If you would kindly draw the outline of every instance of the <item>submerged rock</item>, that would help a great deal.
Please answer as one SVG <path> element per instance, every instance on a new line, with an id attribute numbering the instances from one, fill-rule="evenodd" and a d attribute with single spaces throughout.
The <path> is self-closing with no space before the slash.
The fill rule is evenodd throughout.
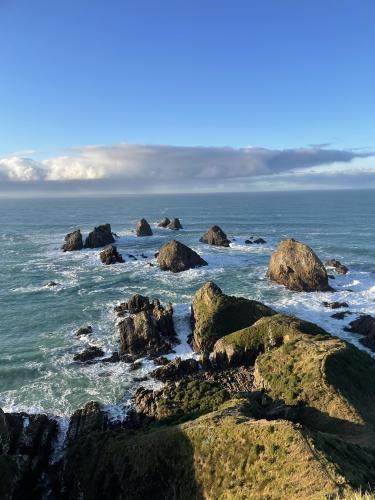
<path id="1" fill-rule="evenodd" d="M 338 301 L 330 302 L 324 301 L 323 303 L 324 307 L 332 309 L 345 308 L 349 307 L 348 303 L 344 302 L 336 302 Z"/>
<path id="2" fill-rule="evenodd" d="M 169 218 L 168 217 L 164 217 L 158 224 L 158 227 L 166 228 L 170 223 L 171 222 Z"/>
<path id="3" fill-rule="evenodd" d="M 200 238 L 200 242 L 216 246 L 230 247 L 230 242 L 227 237 L 227 236 L 218 225 L 214 225 Z"/>
<path id="4" fill-rule="evenodd" d="M 349 311 L 343 311 L 332 314 L 331 317 L 334 319 L 341 320 L 345 319 L 345 316 L 353 314 Z"/>
<path id="5" fill-rule="evenodd" d="M 149 224 L 146 220 L 147 219 L 141 218 L 143 219 L 139 220 L 136 226 L 136 237 L 152 236 L 153 234 L 152 230 Z"/>
<path id="6" fill-rule="evenodd" d="M 195 351 L 201 353 L 210 352 L 217 340 L 221 337 L 230 333 L 251 325 L 264 316 L 270 316 L 276 313 L 271 308 L 259 302 L 240 297 L 230 296 L 224 294 L 220 288 L 212 282 L 208 282 L 199 289 L 194 296 L 191 308 L 191 318 L 193 333 L 192 346 Z"/>
<path id="7" fill-rule="evenodd" d="M 349 270 L 348 268 L 339 261 L 335 259 L 332 259 L 325 262 L 325 267 L 332 267 L 340 274 L 344 274 L 345 276 Z"/>
<path id="8" fill-rule="evenodd" d="M 354 321 L 350 322 L 348 326 L 343 329 L 349 332 L 355 333 L 366 336 L 371 335 L 375 335 L 375 318 L 370 315 L 362 315 L 357 318 Z"/>
<path id="9" fill-rule="evenodd" d="M 117 263 L 123 263 L 124 261 L 122 255 L 118 253 L 117 248 L 116 246 L 111 246 L 107 248 L 100 252 L 99 256 L 103 264 L 109 265 Z"/>
<path id="10" fill-rule="evenodd" d="M 179 219 L 177 218 L 172 218 L 169 223 L 167 227 L 172 230 L 178 230 L 183 229 L 183 226 L 181 224 Z"/>
<path id="11" fill-rule="evenodd" d="M 157 258 L 157 262 L 161 269 L 165 271 L 169 270 L 175 273 L 181 272 L 193 268 L 207 265 L 207 262 L 203 259 L 194 251 L 187 246 L 176 240 L 172 240 L 160 248 Z"/>
<path id="12" fill-rule="evenodd" d="M 65 237 L 65 243 L 64 243 L 62 248 L 64 252 L 71 251 L 78 251 L 82 249 L 83 247 L 82 235 L 80 230 L 79 229 L 67 234 Z"/>
<path id="13" fill-rule="evenodd" d="M 254 244 L 265 244 L 267 243 L 266 240 L 265 240 L 262 238 L 258 238 L 253 241 Z"/>
<path id="14" fill-rule="evenodd" d="M 88 335 L 92 333 L 92 326 L 88 325 L 89 326 L 79 328 L 75 334 L 77 336 L 79 336 Z"/>
<path id="15" fill-rule="evenodd" d="M 328 282 L 328 275 L 322 263 L 309 246 L 292 239 L 281 241 L 276 249 L 271 256 L 268 268 L 268 275 L 271 280 L 292 290 L 309 292 L 316 291 L 333 291 Z"/>
<path id="16" fill-rule="evenodd" d="M 92 360 L 98 357 L 104 356 L 104 351 L 100 348 L 96 346 L 90 345 L 85 349 L 81 352 L 74 355 L 73 358 L 74 361 L 87 362 Z"/>
<path id="17" fill-rule="evenodd" d="M 47 282 L 46 286 L 50 288 L 58 286 L 58 285 L 59 284 L 54 281 L 51 281 Z"/>
<path id="18" fill-rule="evenodd" d="M 115 242 L 115 240 L 112 233 L 110 224 L 105 224 L 94 228 L 93 232 L 90 232 L 86 239 L 85 244 L 85 248 L 97 248 L 105 246 Z"/>

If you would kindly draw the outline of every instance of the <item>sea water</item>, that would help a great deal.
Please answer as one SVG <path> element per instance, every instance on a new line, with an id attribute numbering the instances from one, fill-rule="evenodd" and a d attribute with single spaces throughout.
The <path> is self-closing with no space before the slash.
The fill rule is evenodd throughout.
<path id="1" fill-rule="evenodd" d="M 375 191 L 312 192 L 227 194 L 117 196 L 105 198 L 0 199 L 0 239 L 1 243 L 0 292 L 0 406 L 7 411 L 45 412 L 66 417 L 89 400 L 100 401 L 115 414 L 121 412 L 139 383 L 134 379 L 143 377 L 155 366 L 147 360 L 138 371 L 131 371 L 126 363 L 97 363 L 86 365 L 73 362 L 73 356 L 90 343 L 99 346 L 109 354 L 118 347 L 114 306 L 136 293 L 173 303 L 176 329 L 181 341 L 175 355 L 192 356 L 187 340 L 189 332 L 189 307 L 195 291 L 208 280 L 214 281 L 226 293 L 256 299 L 284 312 L 315 322 L 333 334 L 346 339 L 363 349 L 356 336 L 343 331 L 343 327 L 360 313 L 375 314 Z M 348 275 L 338 275 L 330 284 L 337 290 L 333 293 L 307 293 L 293 292 L 269 281 L 266 276 L 269 257 L 280 240 L 291 237 L 310 245 L 322 260 L 337 258 L 350 268 Z M 117 246 L 126 263 L 106 266 L 100 262 L 98 249 L 64 253 L 61 248 L 65 234 L 77 228 L 85 235 L 95 226 L 108 222 L 118 235 Z M 176 274 L 162 271 L 155 265 L 154 253 L 173 237 L 194 249 L 208 262 L 208 266 Z M 233 241 L 230 248 L 215 248 L 198 242 L 200 237 L 212 224 L 218 224 Z M 348 302 L 352 315 L 341 321 L 330 318 L 333 311 L 322 306 L 323 300 Z M 152 237 L 137 238 L 134 233 L 136 221 L 144 216 L 155 231 Z M 180 218 L 184 229 L 177 232 L 155 227 L 164 216 Z M 91 337 L 78 337 L 74 333 L 81 327 L 89 324 L 94 328 Z M 245 245 L 249 236 L 262 237 L 268 242 L 263 245 Z M 58 284 L 54 287 L 45 286 L 50 280 Z M 137 256 L 137 262 L 130 259 L 127 254 Z"/>

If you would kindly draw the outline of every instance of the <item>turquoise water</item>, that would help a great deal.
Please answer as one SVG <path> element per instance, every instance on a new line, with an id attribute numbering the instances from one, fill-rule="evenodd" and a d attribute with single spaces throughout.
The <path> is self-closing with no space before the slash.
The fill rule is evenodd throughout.
<path id="1" fill-rule="evenodd" d="M 45 200 L 0 200 L 1 275 L 0 279 L 0 406 L 7 410 L 44 411 L 65 416 L 89 400 L 95 399 L 112 406 L 126 400 L 135 385 L 134 376 L 139 376 L 150 370 L 150 362 L 137 372 L 131 372 L 125 363 L 82 366 L 72 362 L 73 355 L 87 344 L 88 339 L 79 339 L 73 334 L 81 325 L 92 324 L 94 331 L 91 341 L 109 352 L 117 348 L 117 339 L 113 306 L 137 292 L 175 304 L 176 327 L 184 341 L 189 331 L 189 304 L 195 291 L 207 280 L 213 280 L 226 292 L 260 300 L 276 308 L 316 322 L 334 334 L 347 338 L 357 344 L 357 338 L 348 336 L 342 329 L 352 318 L 340 322 L 329 317 L 332 312 L 321 305 L 327 294 L 321 293 L 308 294 L 292 292 L 269 282 L 265 276 L 269 256 L 281 238 L 293 237 L 310 245 L 322 260 L 336 257 L 350 268 L 349 275 L 337 277 L 331 284 L 338 290 L 333 294 L 328 294 L 329 300 L 346 300 L 353 313 L 375 313 L 375 191 L 326 192 L 145 196 Z M 97 249 L 63 254 L 60 248 L 65 234 L 78 226 L 85 234 L 96 225 L 111 222 L 112 230 L 119 235 L 118 248 L 126 260 L 125 264 L 104 267 L 100 262 Z M 174 237 L 191 246 L 209 263 L 207 267 L 175 275 L 147 265 L 161 245 Z M 145 217 L 153 226 L 164 216 L 180 218 L 185 230 L 176 233 L 154 227 L 154 237 L 136 238 L 132 232 L 138 218 Z M 199 236 L 212 224 L 219 224 L 230 238 L 236 239 L 230 248 L 213 248 L 199 243 Z M 243 241 L 250 236 L 263 237 L 268 244 L 246 246 Z M 183 341 L 178 353 L 188 356 L 191 352 Z M 59 284 L 54 289 L 45 286 L 51 279 Z M 135 262 L 126 257 L 128 252 L 140 258 Z M 143 252 L 149 259 L 141 258 Z"/>

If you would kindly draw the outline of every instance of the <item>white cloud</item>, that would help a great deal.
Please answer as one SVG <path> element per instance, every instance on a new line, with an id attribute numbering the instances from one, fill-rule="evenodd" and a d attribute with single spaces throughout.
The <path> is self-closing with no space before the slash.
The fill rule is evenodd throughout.
<path id="1" fill-rule="evenodd" d="M 0 159 L 0 180 L 18 181 L 22 182 L 42 180 L 46 177 L 46 173 L 42 166 L 37 162 L 31 159 L 18 157 L 14 156 L 14 157 Z"/>

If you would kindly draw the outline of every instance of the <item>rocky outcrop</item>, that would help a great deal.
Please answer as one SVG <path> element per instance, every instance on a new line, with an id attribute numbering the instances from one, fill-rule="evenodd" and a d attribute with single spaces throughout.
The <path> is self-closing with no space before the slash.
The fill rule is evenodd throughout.
<path id="1" fill-rule="evenodd" d="M 83 243 L 81 231 L 78 229 L 66 235 L 64 240 L 65 242 L 62 248 L 64 252 L 71 251 L 78 251 L 82 249 L 83 247 Z"/>
<path id="2" fill-rule="evenodd" d="M 196 373 L 200 370 L 200 365 L 198 361 L 192 358 L 190 358 L 183 360 L 179 357 L 177 357 L 171 361 L 163 366 L 157 368 L 151 373 L 152 377 L 156 379 L 164 382 L 169 381 L 176 381 L 188 376 L 192 375 Z"/>
<path id="3" fill-rule="evenodd" d="M 323 303 L 324 307 L 332 309 L 345 308 L 349 307 L 348 303 L 344 302 L 337 302 L 339 301 L 330 302 L 324 301 Z"/>
<path id="4" fill-rule="evenodd" d="M 329 285 L 327 273 L 322 263 L 309 246 L 292 239 L 281 241 L 271 256 L 268 267 L 268 275 L 271 280 L 292 290 L 309 292 L 318 291 L 333 291 Z"/>
<path id="5" fill-rule="evenodd" d="M 96 358 L 104 356 L 104 351 L 100 348 L 96 346 L 90 345 L 85 349 L 81 352 L 74 355 L 73 358 L 74 361 L 84 362 L 88 362 L 93 360 Z"/>
<path id="6" fill-rule="evenodd" d="M 240 297 L 230 296 L 224 294 L 220 288 L 212 282 L 208 282 L 199 289 L 194 296 L 191 309 L 191 319 L 193 331 L 192 345 L 194 350 L 199 353 L 205 353 L 210 352 L 217 340 L 223 336 L 251 325 L 264 316 L 269 316 L 275 314 L 273 310 L 267 306 L 259 302 Z"/>
<path id="7" fill-rule="evenodd" d="M 115 307 L 115 311 L 118 316 L 122 316 L 127 313 L 134 314 L 138 313 L 142 311 L 147 311 L 152 308 L 148 297 L 143 296 L 139 294 L 135 294 L 130 298 L 128 302 L 122 303 Z"/>
<path id="8" fill-rule="evenodd" d="M 167 227 L 172 230 L 178 230 L 183 229 L 183 227 L 178 218 L 172 218 L 170 221 L 170 222 Z"/>
<path id="9" fill-rule="evenodd" d="M 227 237 L 227 236 L 218 225 L 214 225 L 200 238 L 200 242 L 216 246 L 228 247 L 230 246 L 230 242 Z"/>
<path id="10" fill-rule="evenodd" d="M 347 332 L 355 333 L 366 336 L 371 335 L 375 335 L 375 318 L 370 315 L 361 315 L 349 324 L 345 329 Z"/>
<path id="11" fill-rule="evenodd" d="M 116 246 L 111 246 L 107 248 L 100 252 L 99 256 L 103 264 L 109 265 L 117 263 L 123 263 L 124 261 L 122 255 L 118 253 L 117 248 Z"/>
<path id="12" fill-rule="evenodd" d="M 325 262 L 325 267 L 330 267 L 335 269 L 337 273 L 345 275 L 349 270 L 348 268 L 339 261 L 335 259 L 332 259 Z"/>
<path id="13" fill-rule="evenodd" d="M 197 253 L 187 246 L 176 240 L 172 240 L 160 248 L 157 258 L 158 266 L 159 264 L 161 270 L 167 271 L 171 271 L 175 273 L 181 272 L 189 269 L 207 265 L 206 261 L 200 257 Z"/>
<path id="14" fill-rule="evenodd" d="M 262 238 L 258 238 L 254 240 L 253 243 L 256 244 L 266 244 L 266 240 L 265 240 Z"/>
<path id="15" fill-rule="evenodd" d="M 75 334 L 75 335 L 79 337 L 79 336 L 90 335 L 92 332 L 92 327 L 89 325 L 84 327 L 79 328 Z"/>
<path id="16" fill-rule="evenodd" d="M 94 228 L 94 231 L 90 232 L 85 241 L 84 248 L 97 248 L 109 245 L 115 242 L 111 228 L 110 224 L 105 224 Z"/>
<path id="17" fill-rule="evenodd" d="M 164 217 L 158 224 L 158 227 L 164 228 L 168 227 L 168 226 L 170 223 L 171 222 L 169 218 L 168 217 Z"/>
<path id="18" fill-rule="evenodd" d="M 138 222 L 136 226 L 136 237 L 152 236 L 153 234 L 152 230 L 149 224 L 146 219 L 142 218 Z"/>
<path id="19" fill-rule="evenodd" d="M 97 402 L 91 401 L 84 405 L 84 407 L 77 410 L 72 414 L 69 423 L 66 439 L 67 444 L 73 443 L 77 438 L 94 431 L 105 431 L 108 427 L 108 417 L 103 410 L 101 405 Z"/>

